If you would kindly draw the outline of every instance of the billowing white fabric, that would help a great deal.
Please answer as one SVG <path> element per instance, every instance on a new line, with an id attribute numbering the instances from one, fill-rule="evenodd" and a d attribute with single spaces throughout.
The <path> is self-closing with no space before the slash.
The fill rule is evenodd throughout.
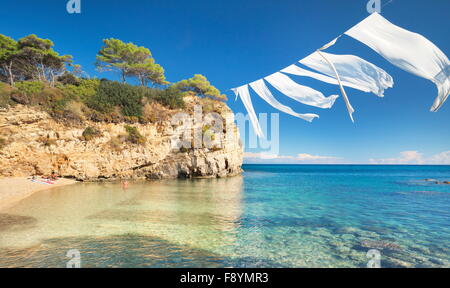
<path id="1" fill-rule="evenodd" d="M 281 71 L 281 72 L 300 76 L 304 76 L 314 78 L 320 81 L 332 84 L 340 85 L 337 79 L 321 74 L 317 73 L 301 68 L 294 64 L 289 66 L 282 70 Z M 347 98 L 345 93 L 343 93 L 344 99 L 344 101 L 350 105 L 351 106 Z M 351 111 L 350 107 L 347 107 L 349 112 L 350 113 L 350 117 L 353 122 L 353 118 L 352 114 L 354 111 L 350 112 Z M 345 83 L 351 85 L 350 87 L 355 86 L 355 85 L 349 83 Z"/>
<path id="2" fill-rule="evenodd" d="M 393 79 L 387 72 L 375 65 L 355 55 L 342 55 L 332 54 L 321 51 L 320 52 L 316 52 L 299 61 L 302 64 L 315 70 L 325 74 L 331 77 L 336 77 L 334 70 L 326 60 L 326 59 L 333 64 L 343 85 L 367 92 L 371 92 L 380 97 L 384 97 L 384 90 L 393 87 Z"/>
<path id="3" fill-rule="evenodd" d="M 281 72 L 285 73 L 299 76 L 303 76 L 313 78 L 326 83 L 337 85 L 339 85 L 337 79 L 329 76 L 304 69 L 294 64 L 291 65 L 281 70 Z M 347 87 L 349 87 L 365 92 L 371 92 L 370 88 L 366 86 L 356 85 L 356 84 L 344 81 L 341 80 L 342 84 Z"/>
<path id="4" fill-rule="evenodd" d="M 335 78 L 327 76 L 323 74 L 318 73 L 308 70 L 302 68 L 294 64 L 291 65 L 281 70 L 281 72 L 285 73 L 299 76 L 303 76 L 313 78 L 326 83 L 338 85 L 338 81 Z M 343 85 L 350 87 L 358 89 L 357 86 L 350 83 L 346 83 Z M 369 91 L 362 90 L 362 91 L 369 92 Z"/>
<path id="5" fill-rule="evenodd" d="M 432 81 L 438 87 L 438 95 L 430 111 L 437 111 L 443 104 L 447 98 L 450 92 L 450 63 L 448 57 L 437 47 L 430 41 L 421 35 L 404 29 L 393 24 L 377 13 L 374 13 L 346 32 L 345 34 L 363 43 L 371 48 L 394 65 L 404 70 L 416 75 Z"/>
<path id="6" fill-rule="evenodd" d="M 258 137 L 264 137 L 262 130 L 259 123 L 258 119 L 254 110 L 249 91 L 248 86 L 248 84 L 241 86 L 240 87 L 231 89 L 236 95 L 240 97 L 249 115 L 250 121 L 255 132 Z"/>
<path id="7" fill-rule="evenodd" d="M 266 80 L 274 87 L 282 93 L 287 96 L 299 102 L 304 104 L 321 108 L 331 108 L 338 97 L 338 95 L 333 95 L 326 97 L 320 92 L 312 88 L 305 86 L 299 84 L 295 82 L 287 76 L 279 72 L 277 72 L 264 78 Z"/>
<path id="8" fill-rule="evenodd" d="M 334 64 L 326 57 L 320 51 L 320 49 L 316 51 L 318 52 L 317 53 L 326 61 L 333 71 L 336 78 L 339 84 L 340 89 L 350 117 L 351 121 L 354 122 L 353 115 L 353 114 L 355 111 L 350 102 L 347 95 L 345 90 L 343 86 L 339 75 Z M 328 45 L 324 46 L 326 47 L 330 46 Z M 321 48 L 322 49 L 324 49 L 325 48 Z"/>
<path id="9" fill-rule="evenodd" d="M 283 112 L 291 115 L 305 120 L 309 122 L 313 122 L 314 118 L 319 118 L 319 116 L 315 114 L 300 114 L 294 111 L 289 107 L 282 104 L 277 100 L 275 98 L 271 92 L 267 87 L 262 78 L 249 84 L 250 86 L 259 96 L 273 107 Z"/>

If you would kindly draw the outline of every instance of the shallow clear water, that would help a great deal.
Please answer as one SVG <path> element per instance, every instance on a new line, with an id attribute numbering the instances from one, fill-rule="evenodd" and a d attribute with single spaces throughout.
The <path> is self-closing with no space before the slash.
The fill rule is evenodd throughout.
<path id="1" fill-rule="evenodd" d="M 0 267 L 66 267 L 66 252 L 71 249 L 79 249 L 83 267 L 366 267 L 368 260 L 365 253 L 373 247 L 381 252 L 381 267 L 450 267 L 450 185 L 438 185 L 423 179 L 450 180 L 450 166 L 334 166 L 244 165 L 244 176 L 225 179 L 182 181 L 165 181 L 149 183 L 132 183 L 126 192 L 117 184 L 80 184 L 37 193 L 22 201 L 13 208 L 0 212 Z"/>

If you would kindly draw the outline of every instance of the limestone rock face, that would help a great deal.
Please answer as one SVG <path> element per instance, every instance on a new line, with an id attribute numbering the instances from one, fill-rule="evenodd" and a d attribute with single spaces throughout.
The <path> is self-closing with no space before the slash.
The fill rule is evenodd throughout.
<path id="1" fill-rule="evenodd" d="M 176 129 L 169 120 L 154 124 L 133 124 L 146 139 L 146 144 L 133 144 L 125 141 L 119 145 L 112 145 L 113 140 L 126 133 L 123 122 L 119 124 L 107 123 L 96 123 L 87 121 L 78 127 L 66 125 L 56 121 L 45 112 L 26 106 L 18 105 L 7 110 L 0 110 L 0 176 L 14 177 L 34 175 L 47 175 L 54 171 L 65 177 L 72 177 L 79 180 L 88 181 L 123 179 L 158 179 L 208 177 L 224 177 L 240 174 L 243 157 L 243 152 L 237 127 L 232 123 L 226 127 L 227 133 L 223 134 L 218 140 L 221 144 L 220 148 L 209 149 L 204 147 L 187 149 L 174 149 L 172 144 Z M 93 138 L 89 141 L 84 141 L 82 134 L 87 126 L 93 127 L 101 132 L 101 136 Z M 226 117 L 232 122 L 233 115 L 229 109 Z"/>

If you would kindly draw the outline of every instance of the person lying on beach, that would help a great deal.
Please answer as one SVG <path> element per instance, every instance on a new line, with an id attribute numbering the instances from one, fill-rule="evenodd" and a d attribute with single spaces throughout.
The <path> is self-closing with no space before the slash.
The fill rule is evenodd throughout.
<path id="1" fill-rule="evenodd" d="M 58 180 L 59 176 L 53 171 L 50 176 L 49 179 L 53 181 L 54 181 Z"/>
<path id="2" fill-rule="evenodd" d="M 42 179 L 47 179 L 51 181 L 55 181 L 59 179 L 59 176 L 53 171 L 50 176 L 42 176 Z"/>

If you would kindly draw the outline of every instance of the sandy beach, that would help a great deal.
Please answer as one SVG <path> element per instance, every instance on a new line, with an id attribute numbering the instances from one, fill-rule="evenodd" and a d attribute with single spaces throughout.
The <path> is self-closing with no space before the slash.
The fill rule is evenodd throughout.
<path id="1" fill-rule="evenodd" d="M 21 200 L 22 200 L 37 192 L 63 186 L 70 185 L 76 183 L 76 181 L 71 179 L 62 179 L 58 180 L 55 184 L 50 185 L 46 184 L 35 183 L 25 177 L 19 177 L 17 178 L 0 178 L 0 211 L 10 207 Z"/>

